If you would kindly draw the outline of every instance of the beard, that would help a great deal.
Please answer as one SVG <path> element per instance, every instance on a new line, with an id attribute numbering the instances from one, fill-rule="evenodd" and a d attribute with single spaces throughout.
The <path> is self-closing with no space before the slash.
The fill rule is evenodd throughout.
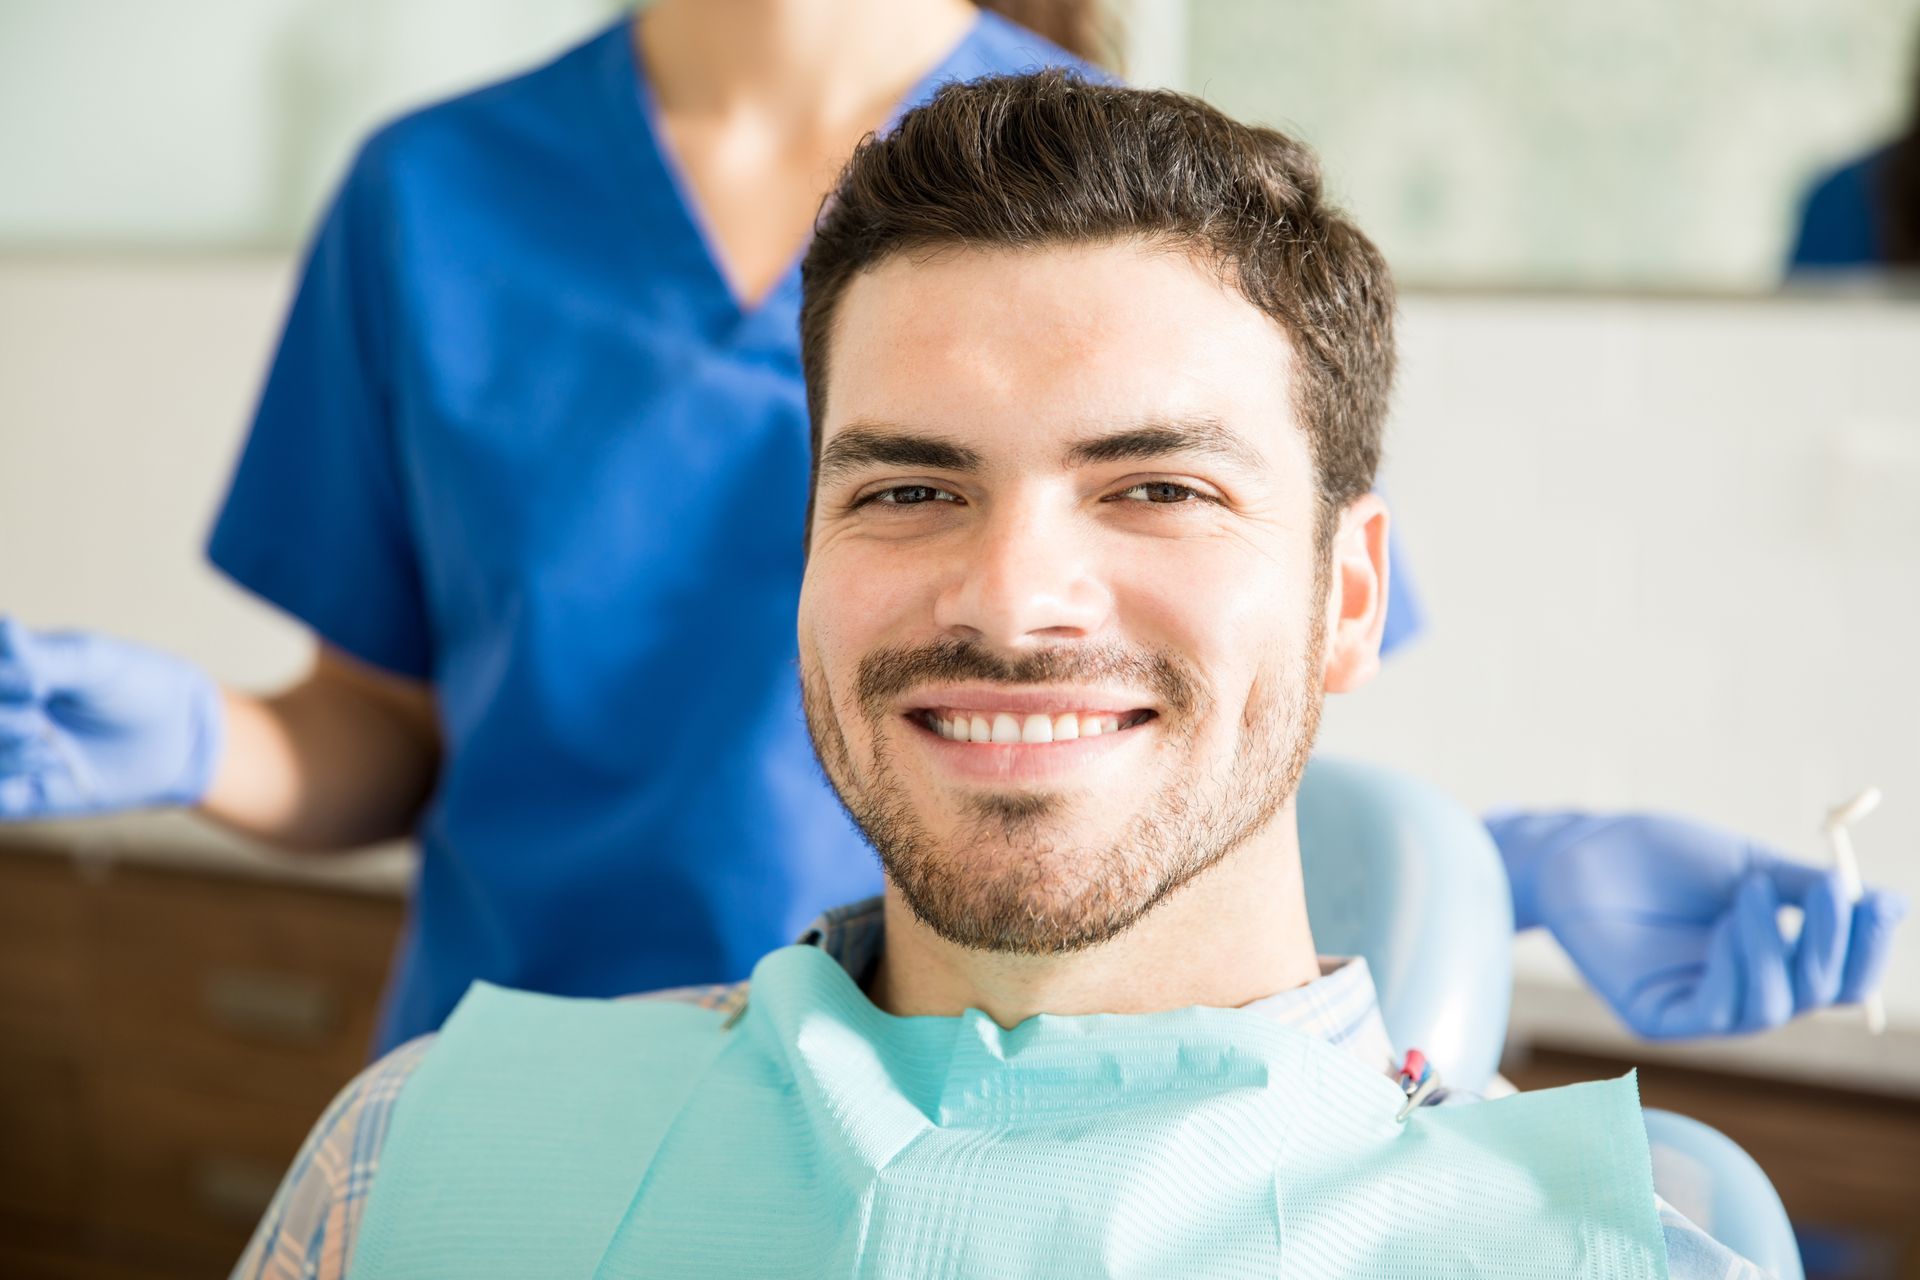
<path id="1" fill-rule="evenodd" d="M 855 694 L 873 746 L 871 761 L 858 766 L 821 671 L 802 663 L 802 699 L 815 752 L 842 805 L 876 850 L 888 878 L 916 918 L 947 942 L 981 951 L 1030 956 L 1057 955 L 1091 948 L 1121 934 L 1179 888 L 1212 868 L 1274 820 L 1294 794 L 1312 748 L 1324 695 L 1318 679 L 1323 645 L 1316 626 L 1306 652 L 1255 681 L 1239 717 L 1240 738 L 1225 769 L 1199 756 L 1195 740 L 1216 703 L 1199 676 L 1171 655 L 1112 647 L 1053 648 L 1009 659 L 959 639 L 872 652 L 859 665 Z M 1143 802 L 1115 837 L 1092 845 L 1073 839 L 1070 795 L 1036 791 L 975 794 L 964 802 L 961 824 L 949 839 L 934 836 L 902 786 L 883 731 L 899 696 L 929 682 L 962 680 L 1009 685 L 1107 683 L 1156 691 L 1164 708 L 1155 722 L 1166 741 L 1153 779 L 1142 779 Z"/>

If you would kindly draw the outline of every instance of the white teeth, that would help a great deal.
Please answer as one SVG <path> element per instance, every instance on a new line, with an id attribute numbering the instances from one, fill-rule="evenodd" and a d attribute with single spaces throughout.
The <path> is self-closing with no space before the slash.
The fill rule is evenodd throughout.
<path id="1" fill-rule="evenodd" d="M 1042 713 L 1006 713 L 980 714 L 958 713 L 949 718 L 929 711 L 925 722 L 941 736 L 953 741 L 999 744 L 1043 744 L 1114 733 L 1121 728 L 1122 716 L 1070 712 L 1053 715 Z"/>

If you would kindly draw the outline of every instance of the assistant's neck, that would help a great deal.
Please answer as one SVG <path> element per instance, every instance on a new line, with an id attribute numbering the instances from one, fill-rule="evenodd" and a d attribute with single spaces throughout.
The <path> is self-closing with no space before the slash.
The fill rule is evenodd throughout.
<path id="1" fill-rule="evenodd" d="M 1304 985 L 1320 974 L 1307 916 L 1294 815 L 1291 804 L 1266 829 L 1158 904 L 1128 931 L 1097 947 L 1062 956 L 1012 956 L 963 948 L 940 937 L 916 918 L 890 882 L 884 896 L 885 947 L 867 992 L 879 1007 L 897 1016 L 954 1015 L 976 1007 L 1007 1029 L 1036 1014 L 1147 1013 L 1193 1006 L 1234 1007 Z"/>
<path id="2" fill-rule="evenodd" d="M 828 130 L 842 120 L 862 120 L 901 98 L 962 39 L 979 14 L 970 0 L 659 0 L 639 16 L 636 36 L 654 93 L 663 110 L 672 115 L 715 117 L 746 115 L 778 117 L 797 131 Z"/>

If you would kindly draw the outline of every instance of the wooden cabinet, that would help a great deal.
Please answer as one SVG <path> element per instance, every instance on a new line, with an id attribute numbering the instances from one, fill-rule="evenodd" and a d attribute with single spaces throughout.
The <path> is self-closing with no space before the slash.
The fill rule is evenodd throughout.
<path id="1" fill-rule="evenodd" d="M 303 1138 L 334 1093 L 364 1065 L 374 1031 L 378 999 L 404 913 L 397 898 L 120 863 L 88 874 L 68 858 L 0 849 L 0 1276 L 220 1276 L 230 1267 Z"/>

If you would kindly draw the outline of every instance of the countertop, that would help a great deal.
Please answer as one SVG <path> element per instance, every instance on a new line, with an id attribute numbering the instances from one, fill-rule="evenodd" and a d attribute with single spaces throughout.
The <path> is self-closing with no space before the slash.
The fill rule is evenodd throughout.
<path id="1" fill-rule="evenodd" d="M 71 859 L 85 870 L 104 871 L 118 863 L 266 880 L 400 898 L 410 894 L 418 855 L 411 843 L 397 842 L 348 853 L 298 854 L 276 851 L 234 836 L 180 813 L 141 813 L 46 824 L 29 823 L 0 826 L 0 845 L 13 850 Z"/>

